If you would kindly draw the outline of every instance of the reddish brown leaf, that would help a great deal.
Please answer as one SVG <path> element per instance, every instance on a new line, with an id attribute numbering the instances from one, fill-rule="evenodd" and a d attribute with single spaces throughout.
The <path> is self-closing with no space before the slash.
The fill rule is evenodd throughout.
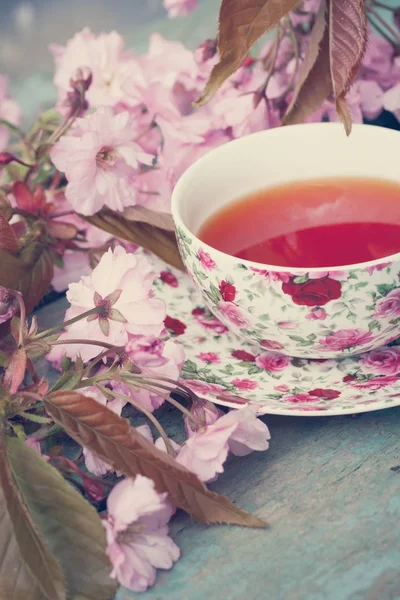
<path id="1" fill-rule="evenodd" d="M 21 181 L 16 181 L 13 186 L 13 194 L 15 198 L 17 205 L 19 209 L 24 211 L 34 213 L 35 201 L 33 194 L 27 184 Z"/>
<path id="2" fill-rule="evenodd" d="M 49 551 L 40 536 L 11 474 L 5 447 L 3 439 L 0 455 L 0 521 L 1 525 L 0 548 L 0 598 L 5 600 L 30 598 L 40 600 L 66 600 L 64 576 L 56 560 Z"/>
<path id="3" fill-rule="evenodd" d="M 17 257 L 3 250 L 0 250 L 0 285 L 8 288 L 17 290 L 21 292 L 26 306 L 27 312 L 31 312 L 43 297 L 49 288 L 53 274 L 53 265 L 51 254 L 44 244 L 36 240 L 24 248 Z"/>
<path id="4" fill-rule="evenodd" d="M 350 110 L 344 96 L 340 96 L 336 101 L 336 110 L 339 117 L 341 121 L 344 125 L 347 136 L 349 136 L 351 132 L 352 126 L 352 118 Z"/>
<path id="5" fill-rule="evenodd" d="M 27 356 L 24 348 L 20 348 L 15 351 L 10 360 L 6 371 L 4 377 L 4 381 L 5 387 L 9 390 L 10 394 L 16 393 L 19 387 L 24 380 L 27 363 Z"/>
<path id="6" fill-rule="evenodd" d="M 78 231 L 77 227 L 72 224 L 64 222 L 58 221 L 53 221 L 49 223 L 49 232 L 55 237 L 59 239 L 68 240 L 72 240 L 76 236 Z"/>
<path id="7" fill-rule="evenodd" d="M 263 34 L 275 27 L 286 14 L 300 4 L 301 0 L 222 0 L 219 17 L 219 28 L 218 47 L 220 58 L 219 62 L 214 68 L 203 92 L 197 104 L 202 105 L 209 101 L 225 80 L 241 66 L 252 46 Z"/>
<path id="8" fill-rule="evenodd" d="M 354 77 L 357 72 L 366 48 L 367 36 L 367 23 L 364 0 L 330 0 L 329 22 L 330 42 L 330 59 L 332 83 L 334 95 L 336 99 L 346 94 Z"/>
<path id="9" fill-rule="evenodd" d="M 146 207 L 139 205 L 128 207 L 121 214 L 126 220 L 137 222 L 146 223 L 167 231 L 174 231 L 174 222 L 171 214 L 159 212 L 147 209 Z"/>
<path id="10" fill-rule="evenodd" d="M 318 11 L 314 25 L 310 35 L 308 50 L 303 62 L 293 99 L 283 119 L 282 124 L 287 125 L 301 123 L 311 114 L 320 107 L 322 103 L 332 91 L 332 86 L 329 63 L 329 34 L 327 26 L 327 9 L 325 0 L 323 0 Z"/>
<path id="11" fill-rule="evenodd" d="M 351 130 L 351 115 L 344 98 L 359 68 L 366 46 L 367 30 L 364 0 L 329 0 L 327 27 L 324 23 L 323 14 L 326 5 L 321 5 L 310 39 L 309 52 L 305 59 L 294 99 L 283 120 L 284 125 L 302 122 L 319 107 L 328 96 L 333 93 L 339 118 L 344 124 L 348 136 Z"/>
<path id="12" fill-rule="evenodd" d="M 180 256 L 175 235 L 173 231 L 149 224 L 149 222 L 137 222 L 124 217 L 122 213 L 114 212 L 107 208 L 105 208 L 94 215 L 89 217 L 80 215 L 88 222 L 110 233 L 115 236 L 136 244 L 152 252 L 174 267 L 184 270 L 184 266 Z"/>
<path id="13" fill-rule="evenodd" d="M 88 448 L 113 467 L 127 476 L 133 477 L 140 473 L 152 479 L 159 491 L 166 491 L 174 503 L 201 522 L 235 524 L 253 527 L 264 527 L 265 523 L 235 506 L 229 499 L 210 492 L 198 478 L 174 460 L 167 454 L 160 451 L 133 428 L 128 422 L 94 400 L 76 392 L 61 391 L 50 394 L 45 400 L 46 410 L 66 431 L 75 441 Z"/>
<path id="14" fill-rule="evenodd" d="M 17 238 L 11 226 L 3 215 L 0 214 L 0 248 L 8 251 L 12 253 L 16 253 L 19 249 L 19 243 Z"/>

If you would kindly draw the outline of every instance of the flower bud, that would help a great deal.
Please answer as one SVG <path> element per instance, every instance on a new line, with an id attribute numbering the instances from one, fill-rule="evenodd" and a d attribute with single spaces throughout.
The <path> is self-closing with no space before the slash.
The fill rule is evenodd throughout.
<path id="1" fill-rule="evenodd" d="M 17 313 L 18 307 L 18 302 L 14 294 L 8 289 L 0 285 L 0 324 L 5 322 L 12 318 Z"/>
<path id="2" fill-rule="evenodd" d="M 198 64 L 204 63 L 213 58 L 217 52 L 217 39 L 208 39 L 203 42 L 195 51 L 195 58 Z"/>

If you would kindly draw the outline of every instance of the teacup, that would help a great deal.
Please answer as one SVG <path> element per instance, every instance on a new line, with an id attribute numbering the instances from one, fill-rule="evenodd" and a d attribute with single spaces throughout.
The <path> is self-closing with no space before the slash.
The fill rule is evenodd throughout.
<path id="1" fill-rule="evenodd" d="M 234 333 L 248 342 L 255 343 L 267 351 L 276 351 L 298 358 L 334 358 L 358 354 L 384 345 L 400 335 L 400 253 L 378 260 L 345 266 L 338 265 L 326 271 L 315 268 L 285 268 L 243 260 L 226 254 L 203 243 L 196 235 L 202 225 L 215 211 L 236 199 L 270 186 L 322 177 L 371 177 L 387 179 L 400 183 L 400 167 L 399 162 L 400 132 L 373 126 L 355 125 L 350 137 L 346 137 L 341 124 L 315 123 L 273 129 L 243 137 L 219 147 L 201 158 L 182 175 L 173 192 L 172 209 L 180 251 L 189 275 L 202 294 L 209 309 Z"/>

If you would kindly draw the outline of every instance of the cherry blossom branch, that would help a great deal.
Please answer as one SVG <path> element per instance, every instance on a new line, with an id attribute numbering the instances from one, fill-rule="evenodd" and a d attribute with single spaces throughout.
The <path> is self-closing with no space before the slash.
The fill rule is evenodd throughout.
<path id="1" fill-rule="evenodd" d="M 150 385 L 148 385 L 142 381 L 138 385 L 139 387 L 148 391 L 153 394 L 161 397 L 168 402 L 174 406 L 179 410 L 189 419 L 194 423 L 197 424 L 197 420 L 194 417 L 191 412 L 184 407 L 170 396 L 161 392 Z M 176 390 L 167 387 L 160 384 L 152 384 L 161 389 L 166 389 L 172 393 Z"/>
<path id="2" fill-rule="evenodd" d="M 31 340 L 38 340 L 58 332 L 75 323 L 93 314 L 97 314 L 101 312 L 101 307 L 95 307 L 88 310 L 60 324 L 54 326 L 32 337 Z M 84 340 L 83 343 L 90 343 L 90 340 Z M 61 342 L 65 344 L 65 341 Z M 82 343 L 82 340 L 79 342 Z"/>
<path id="3" fill-rule="evenodd" d="M 113 390 L 112 391 L 99 384 L 97 386 L 100 391 L 105 394 L 114 396 L 115 398 L 119 398 L 133 405 L 134 407 L 145 415 L 155 427 L 160 434 L 166 446 L 168 454 L 174 458 L 176 457 L 176 453 L 165 431 L 159 422 L 154 416 L 153 414 L 146 409 L 139 403 L 135 402 L 132 398 L 121 393 L 117 392 Z"/>
<path id="4" fill-rule="evenodd" d="M 387 30 L 394 38 L 396 44 L 400 44 L 400 34 L 388 23 L 383 19 L 375 9 L 370 7 L 368 10 L 369 16 L 370 18 L 372 15 L 381 26 L 380 30 L 382 33 L 382 28 Z M 372 22 L 374 26 L 378 28 L 374 22 Z M 394 41 L 387 38 L 392 43 Z"/>
<path id="5" fill-rule="evenodd" d="M 55 340 L 49 342 L 49 345 L 69 345 L 67 344 L 84 345 L 82 344 L 89 345 L 97 346 L 111 350 L 117 353 L 122 351 L 125 347 L 118 346 L 105 342 L 97 340 L 82 339 L 78 339 Z"/>

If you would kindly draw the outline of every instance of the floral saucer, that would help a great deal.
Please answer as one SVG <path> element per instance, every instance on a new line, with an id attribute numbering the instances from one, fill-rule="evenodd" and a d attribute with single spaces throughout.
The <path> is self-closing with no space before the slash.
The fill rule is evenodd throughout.
<path id="1" fill-rule="evenodd" d="M 360 355 L 337 359 L 320 360 L 291 358 L 284 355 L 272 347 L 261 349 L 244 342 L 228 331 L 222 323 L 210 313 L 188 275 L 171 268 L 150 254 L 154 269 L 161 273 L 155 283 L 157 295 L 165 300 L 167 307 L 166 327 L 185 348 L 186 358 L 181 377 L 187 385 L 202 396 L 218 404 L 235 407 L 247 403 L 257 405 L 260 414 L 274 414 L 298 416 L 336 415 L 352 414 L 392 407 L 400 405 L 400 339 L 387 346 Z"/>

